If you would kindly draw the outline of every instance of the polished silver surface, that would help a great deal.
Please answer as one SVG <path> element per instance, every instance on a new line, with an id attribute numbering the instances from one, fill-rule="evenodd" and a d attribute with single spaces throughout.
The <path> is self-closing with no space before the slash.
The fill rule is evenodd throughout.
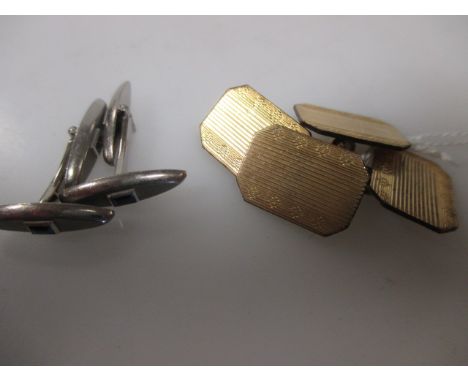
<path id="1" fill-rule="evenodd" d="M 97 227 L 107 223 L 114 217 L 114 211 L 110 209 L 77 204 L 63 203 L 46 203 L 24 203 L 0 206 L 0 229 L 6 230 L 30 232 L 34 234 L 51 234 Z"/>
<path id="2" fill-rule="evenodd" d="M 109 106 L 105 119 L 103 145 L 104 160 L 116 167 L 114 176 L 100 178 L 84 183 L 77 184 L 63 189 L 60 196 L 61 200 L 65 202 L 83 203 L 101 206 L 120 206 L 133 203 L 158 195 L 179 185 L 186 178 L 186 172 L 182 170 L 153 170 L 124 173 L 128 131 L 129 125 L 133 123 L 130 108 L 130 82 L 125 82 L 116 91 Z"/>
<path id="3" fill-rule="evenodd" d="M 118 127 L 115 131 L 113 143 L 114 148 L 113 150 L 115 157 L 114 163 L 115 167 L 115 174 L 122 174 L 125 170 L 125 160 L 127 147 L 128 129 L 129 120 L 132 118 L 128 110 L 120 112 L 119 117 L 119 122 Z M 104 147 L 108 144 L 106 143 Z"/>
<path id="4" fill-rule="evenodd" d="M 70 155 L 64 179 L 64 187 L 68 187 L 73 186 L 85 180 L 88 176 L 97 159 L 99 153 L 101 149 L 100 137 L 102 132 L 102 126 L 106 110 L 106 103 L 100 99 L 96 99 L 90 106 L 85 114 L 77 131 L 70 149 Z"/>
<path id="5" fill-rule="evenodd" d="M 196 124 L 225 87 L 247 80 L 273 97 L 272 101 L 291 111 L 294 99 L 304 99 L 338 108 L 371 113 L 404 126 L 406 136 L 468 130 L 468 17 L 404 17 L 258 16 L 58 17 L 2 17 L 0 24 L 2 84 L 0 92 L 1 141 L 0 172 L 2 183 L 1 201 L 20 201 L 16 187 L 36 188 L 38 197 L 54 173 L 66 141 L 66 127 L 78 122 L 89 101 L 101 96 L 107 103 L 123 75 L 132 80 L 132 111 L 140 135 L 129 134 L 128 170 L 179 168 L 187 170 L 187 179 L 176 189 L 126 208 L 104 227 L 46 238 L 0 231 L 0 360 L 5 365 L 468 365 L 468 194 L 468 146 L 460 145 L 440 148 L 458 164 L 446 163 L 458 195 L 460 230 L 440 236 L 381 207 L 373 196 L 364 200 L 348 231 L 325 239 L 244 203 L 234 186 L 235 180 L 199 144 Z M 55 150 L 45 149 L 39 160 L 50 164 L 44 178 L 24 176 L 18 170 L 36 167 L 38 150 L 28 144 L 51 147 L 50 134 L 40 131 L 51 114 L 63 123 Z M 98 177 L 113 174 L 102 162 Z M 61 92 L 68 100 L 53 100 Z M 82 102 L 68 106 L 70 97 Z"/>
<path id="6" fill-rule="evenodd" d="M 64 203 L 60 203 L 58 196 L 63 186 L 69 163 L 77 163 L 72 155 L 78 153 L 77 149 L 73 151 L 78 136 L 81 140 L 79 153 L 86 153 L 93 144 L 93 140 L 89 137 L 94 134 L 94 128 L 88 128 L 94 124 L 90 120 L 85 121 L 86 117 L 90 117 L 91 107 L 82 123 L 78 129 L 74 127 L 69 129 L 69 140 L 57 172 L 38 203 L 23 203 L 0 206 L 0 229 L 7 230 L 29 232 L 33 234 L 53 234 L 96 227 L 108 223 L 114 216 L 114 210 L 92 206 Z M 71 179 L 83 177 L 82 172 L 90 171 L 94 162 L 86 159 L 83 155 L 85 165 L 77 165 Z M 92 108 L 94 113 L 98 104 L 94 103 Z M 89 143 L 89 147 L 84 146 L 85 142 Z"/>
<path id="7" fill-rule="evenodd" d="M 30 232 L 34 234 L 50 234 L 95 227 L 109 222 L 115 213 L 103 206 L 118 206 L 136 202 L 162 193 L 175 187 L 185 179 L 186 173 L 182 170 L 155 170 L 124 173 L 124 168 L 127 144 L 127 135 L 129 126 L 134 126 L 130 110 L 130 82 L 125 82 L 116 90 L 108 110 L 105 102 L 100 99 L 95 100 L 87 110 L 78 128 L 74 127 L 69 129 L 70 137 L 57 172 L 38 203 L 23 203 L 0 206 L 0 229 Z M 84 183 L 92 169 L 104 144 L 104 159 L 116 168 L 114 176 L 100 178 Z"/>
<path id="8" fill-rule="evenodd" d="M 116 150 L 119 146 L 117 141 L 122 141 L 120 138 L 130 121 L 133 125 L 131 114 L 130 116 L 131 94 L 131 87 L 130 82 L 126 81 L 116 90 L 110 102 L 105 116 L 103 136 L 103 156 L 105 161 L 110 165 L 115 166 L 118 156 Z"/>
<path id="9" fill-rule="evenodd" d="M 77 128 L 72 126 L 68 131 L 69 135 L 69 140 L 67 143 L 65 151 L 58 169 L 54 177 L 49 185 L 39 200 L 40 203 L 47 202 L 53 202 L 59 200 L 59 195 L 60 189 L 63 184 L 63 180 L 67 169 L 67 165 L 69 160 L 71 147 L 76 134 Z"/>
<path id="10" fill-rule="evenodd" d="M 132 203 L 158 195 L 171 189 L 178 185 L 185 179 L 186 175 L 185 171 L 181 170 L 151 170 L 147 171 L 132 172 L 98 179 L 66 189 L 62 192 L 62 199 L 68 202 L 85 203 L 100 206 L 119 206 Z"/>

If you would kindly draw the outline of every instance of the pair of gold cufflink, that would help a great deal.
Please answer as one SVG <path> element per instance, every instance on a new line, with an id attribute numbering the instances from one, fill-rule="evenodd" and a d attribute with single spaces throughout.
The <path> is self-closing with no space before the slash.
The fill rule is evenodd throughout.
<path id="1" fill-rule="evenodd" d="M 348 227 L 365 192 L 371 192 L 387 207 L 440 233 L 456 230 L 457 224 L 451 179 L 437 164 L 409 151 L 410 143 L 396 128 L 380 120 L 306 104 L 294 105 L 299 123 L 251 87 L 246 85 L 228 89 L 200 125 L 202 146 L 236 176 L 239 188 L 244 199 L 248 202 L 316 233 L 326 236 L 339 232 Z M 311 130 L 319 134 L 334 137 L 333 144 L 310 135 Z M 355 143 L 365 143 L 368 149 L 362 156 L 355 151 Z"/>

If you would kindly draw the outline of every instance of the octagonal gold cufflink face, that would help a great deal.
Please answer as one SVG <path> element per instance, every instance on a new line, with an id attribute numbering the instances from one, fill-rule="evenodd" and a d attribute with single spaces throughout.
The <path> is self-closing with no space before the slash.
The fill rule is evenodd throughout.
<path id="1" fill-rule="evenodd" d="M 344 139 L 349 139 L 359 142 L 372 145 L 378 145 L 395 149 L 404 149 L 410 147 L 410 142 L 393 126 L 380 120 L 368 117 L 325 108 L 309 104 L 296 104 L 294 108 L 300 123 L 309 127 L 318 133 Z"/>
<path id="2" fill-rule="evenodd" d="M 430 161 L 403 150 L 411 144 L 395 127 L 377 119 L 306 104 L 294 105 L 300 124 L 293 119 L 249 86 L 245 85 L 229 89 L 214 107 L 200 126 L 202 146 L 236 176 L 238 185 L 245 201 L 321 235 L 326 236 L 339 232 L 349 226 L 366 188 L 370 188 L 385 206 L 438 232 L 446 232 L 456 229 L 457 225 L 450 178 L 440 167 Z M 332 144 L 311 137 L 307 128 L 336 138 Z M 355 142 L 371 145 L 361 156 L 355 153 Z M 372 171 L 372 179 L 369 183 L 369 171 Z"/>
<path id="3" fill-rule="evenodd" d="M 237 174 L 253 137 L 256 132 L 271 125 L 280 125 L 308 136 L 309 132 L 292 118 L 248 85 L 228 89 L 200 125 L 202 144 L 205 149 L 233 173 Z"/>
<path id="4" fill-rule="evenodd" d="M 360 156 L 341 148 L 321 141 L 281 126 L 271 126 L 256 133 L 237 175 L 237 181 L 243 197 L 248 202 L 316 233 L 326 236 L 336 233 L 348 227 L 360 202 L 368 180 L 368 174 Z"/>
<path id="5" fill-rule="evenodd" d="M 376 149 L 374 153 L 374 160 L 370 186 L 383 205 L 440 233 L 451 231 L 456 229 L 458 225 L 455 211 L 451 178 L 436 164 L 411 152 L 403 151 L 396 151 L 381 149 Z"/>

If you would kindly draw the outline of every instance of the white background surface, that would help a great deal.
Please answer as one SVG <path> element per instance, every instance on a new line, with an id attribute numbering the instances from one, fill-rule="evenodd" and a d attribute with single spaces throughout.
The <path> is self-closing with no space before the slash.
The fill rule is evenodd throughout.
<path id="1" fill-rule="evenodd" d="M 66 18 L 0 18 L 0 131 L 1 135 L 0 168 L 1 203 L 36 201 L 49 182 L 62 155 L 68 127 L 79 122 L 89 103 L 97 96 L 108 100 L 116 87 L 127 78 L 133 84 L 133 111 L 138 129 L 130 145 L 128 169 L 183 168 L 189 175 L 182 185 L 159 197 L 118 209 L 115 221 L 99 229 L 46 237 L 0 231 L 0 363 L 6 364 L 468 364 L 468 248 L 466 236 L 468 154 L 465 146 L 445 148 L 459 164 L 442 163 L 453 178 L 460 223 L 459 231 L 440 236 L 383 208 L 372 196 L 365 196 L 349 230 L 325 239 L 243 202 L 233 176 L 201 148 L 198 125 L 227 87 L 248 83 L 290 114 L 294 103 L 307 102 L 381 118 L 400 128 L 407 135 L 468 130 L 468 18 L 256 18 L 171 17 L 155 18 Z M 109 175 L 112 170 L 101 163 L 94 175 Z"/>

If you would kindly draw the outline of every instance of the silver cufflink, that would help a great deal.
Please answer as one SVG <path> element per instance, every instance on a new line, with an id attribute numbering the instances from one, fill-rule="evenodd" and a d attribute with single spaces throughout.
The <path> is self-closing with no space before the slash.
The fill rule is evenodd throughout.
<path id="1" fill-rule="evenodd" d="M 23 203 L 0 206 L 0 229 L 6 230 L 30 232 L 34 234 L 50 234 L 96 227 L 108 223 L 114 216 L 114 211 L 108 207 L 116 207 L 132 203 L 158 195 L 179 185 L 186 178 L 186 172 L 182 170 L 155 170 L 131 172 L 124 172 L 127 143 L 127 135 L 129 127 L 134 128 L 134 121 L 130 110 L 131 94 L 130 82 L 125 82 L 117 89 L 108 107 L 102 99 L 95 100 L 88 109 L 79 126 L 69 129 L 69 139 L 63 157 L 56 174 L 48 187 L 37 203 Z M 104 161 L 114 167 L 114 175 L 87 181 L 88 177 L 102 150 Z"/>

